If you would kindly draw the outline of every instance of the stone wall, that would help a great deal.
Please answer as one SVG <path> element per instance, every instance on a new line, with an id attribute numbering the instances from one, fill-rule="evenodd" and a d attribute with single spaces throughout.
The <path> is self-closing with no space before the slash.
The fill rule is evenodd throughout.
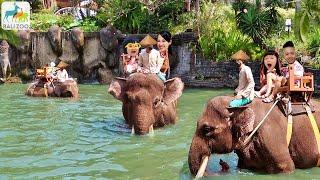
<path id="1" fill-rule="evenodd" d="M 10 47 L 10 60 L 15 74 L 29 76 L 31 80 L 36 68 L 39 68 L 53 61 L 57 64 L 61 60 L 65 61 L 70 64 L 68 70 L 72 77 L 77 78 L 80 83 L 89 82 L 109 83 L 113 77 L 121 75 L 121 70 L 120 55 L 122 52 L 122 42 L 125 37 L 130 35 L 124 35 L 119 32 L 113 27 L 106 27 L 99 32 L 87 33 L 83 33 L 83 43 L 76 37 L 81 37 L 82 32 L 78 30 L 69 32 L 60 32 L 55 29 L 51 32 L 35 32 L 31 33 L 19 32 L 19 35 L 23 43 L 17 48 Z M 171 77 L 177 76 L 182 78 L 186 86 L 193 87 L 230 88 L 235 88 L 238 83 L 238 68 L 234 61 L 216 62 L 212 62 L 205 59 L 199 54 L 195 53 L 196 49 L 196 36 L 192 33 L 181 33 L 183 34 L 174 35 L 172 39 L 172 53 L 170 57 Z M 257 87 L 259 86 L 259 70 L 260 62 L 248 62 L 247 64 L 251 67 Z M 315 83 L 317 87 L 317 92 L 320 88 L 320 71 L 312 69 L 307 67 L 305 71 L 314 73 Z M 145 36 L 144 34 L 134 35 L 141 40 Z M 151 35 L 156 39 L 156 34 Z M 55 34 L 57 37 L 52 38 Z"/>

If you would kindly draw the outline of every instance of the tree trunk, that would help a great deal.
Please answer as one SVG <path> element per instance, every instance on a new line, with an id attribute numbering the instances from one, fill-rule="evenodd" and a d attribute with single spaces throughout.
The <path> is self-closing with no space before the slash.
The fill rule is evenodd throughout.
<path id="1" fill-rule="evenodd" d="M 301 12 L 301 0 L 296 0 L 295 3 L 295 9 L 296 13 L 299 12 Z"/>

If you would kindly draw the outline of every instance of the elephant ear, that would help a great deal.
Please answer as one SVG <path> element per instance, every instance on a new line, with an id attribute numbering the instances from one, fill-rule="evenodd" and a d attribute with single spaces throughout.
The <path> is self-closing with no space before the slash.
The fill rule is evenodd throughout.
<path id="1" fill-rule="evenodd" d="M 180 78 L 172 78 L 174 79 L 170 79 L 165 82 L 165 88 L 163 97 L 164 103 L 168 105 L 169 104 L 173 102 L 178 99 L 181 95 L 184 87 L 184 83 L 182 82 Z"/>
<path id="2" fill-rule="evenodd" d="M 109 87 L 108 92 L 109 93 L 114 97 L 119 100 L 121 101 L 125 100 L 124 99 L 125 90 L 124 90 L 126 83 L 126 79 L 124 78 L 116 78 L 114 79 L 113 79 Z"/>
<path id="3" fill-rule="evenodd" d="M 253 131 L 254 127 L 255 114 L 252 108 L 250 107 L 246 107 L 244 108 L 239 108 L 229 109 L 229 111 L 232 111 L 232 118 L 231 116 L 232 123 L 234 128 L 240 136 L 242 136 L 252 131 Z"/>

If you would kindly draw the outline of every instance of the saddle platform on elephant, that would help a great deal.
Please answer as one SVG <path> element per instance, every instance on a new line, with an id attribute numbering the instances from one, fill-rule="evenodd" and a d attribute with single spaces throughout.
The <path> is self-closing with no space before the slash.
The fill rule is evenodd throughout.
<path id="1" fill-rule="evenodd" d="M 293 65 L 289 65 L 289 77 L 286 85 L 279 88 L 280 93 L 281 92 L 284 92 L 289 95 L 296 92 L 301 92 L 301 96 L 302 96 L 304 100 L 303 101 L 309 102 L 314 91 L 314 77 L 312 73 L 304 73 L 303 77 L 295 76 L 294 73 Z"/>
<path id="2" fill-rule="evenodd" d="M 291 103 L 291 115 L 294 116 L 300 115 L 303 114 L 307 114 L 307 110 L 306 112 L 305 106 L 308 104 L 304 102 L 294 102 L 296 103 Z M 278 106 L 282 113 L 283 113 L 287 118 L 289 114 L 287 108 L 288 110 L 288 103 L 283 101 L 280 101 L 280 102 Z M 315 112 L 314 106 L 310 103 L 309 102 L 309 106 L 312 112 Z"/>

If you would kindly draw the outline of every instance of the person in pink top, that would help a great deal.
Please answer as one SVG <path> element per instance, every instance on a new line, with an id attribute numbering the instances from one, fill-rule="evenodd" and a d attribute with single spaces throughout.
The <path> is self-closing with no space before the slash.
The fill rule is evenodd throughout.
<path id="1" fill-rule="evenodd" d="M 123 59 L 124 71 L 125 74 L 128 75 L 137 71 L 138 67 L 138 62 L 139 56 L 138 58 L 140 48 L 141 46 L 137 38 L 130 37 L 125 39 L 123 44 L 124 48 L 124 53 L 121 55 Z"/>

